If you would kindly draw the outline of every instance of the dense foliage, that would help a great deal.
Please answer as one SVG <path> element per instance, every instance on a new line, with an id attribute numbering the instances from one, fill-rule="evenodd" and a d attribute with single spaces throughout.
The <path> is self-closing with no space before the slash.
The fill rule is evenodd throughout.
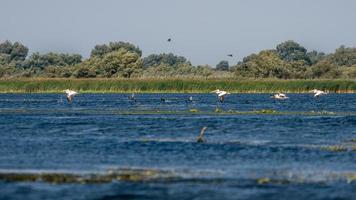
<path id="1" fill-rule="evenodd" d="M 172 53 L 153 54 L 143 57 L 141 49 L 133 44 L 126 42 L 111 42 L 108 44 L 97 45 L 92 49 L 90 58 L 84 59 L 78 54 L 67 54 L 50 52 L 45 54 L 41 54 L 36 52 L 28 56 L 29 49 L 24 45 L 18 42 L 13 43 L 9 41 L 0 42 L 0 77 L 45 77 L 52 78 L 56 77 L 93 78 L 138 78 L 142 77 L 147 78 L 187 77 L 216 78 L 221 77 L 235 79 L 258 79 L 262 78 L 295 79 L 340 78 L 347 78 L 351 79 L 356 78 L 356 48 L 341 46 L 336 49 L 334 53 L 327 54 L 313 50 L 309 51 L 301 45 L 291 40 L 289 40 L 277 45 L 275 49 L 269 49 L 254 53 L 245 57 L 241 61 L 234 65 L 229 65 L 228 61 L 223 60 L 218 63 L 215 68 L 208 65 L 203 65 L 193 66 L 185 57 L 172 54 Z"/>

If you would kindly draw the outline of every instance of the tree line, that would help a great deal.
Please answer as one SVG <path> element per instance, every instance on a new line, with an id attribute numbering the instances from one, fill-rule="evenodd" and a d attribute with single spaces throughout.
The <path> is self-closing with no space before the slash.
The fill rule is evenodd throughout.
<path id="1" fill-rule="evenodd" d="M 229 61 L 223 60 L 215 66 L 203 65 L 193 66 L 189 60 L 182 56 L 175 55 L 171 53 L 152 54 L 145 57 L 142 56 L 142 51 L 139 47 L 127 42 L 111 42 L 107 44 L 96 45 L 91 51 L 90 57 L 85 59 L 79 54 L 68 54 L 51 52 L 42 54 L 36 52 L 28 56 L 29 48 L 18 42 L 13 42 L 7 41 L 0 43 L 0 78 L 25 77 L 68 78 L 135 78 L 139 77 L 143 78 L 148 77 L 201 77 L 205 78 L 214 77 L 225 77 L 238 79 L 251 78 L 304 79 L 333 78 L 356 78 L 356 48 L 341 46 L 332 53 L 327 54 L 313 50 L 309 51 L 304 47 L 292 40 L 288 40 L 277 45 L 275 49 L 269 49 L 254 53 L 245 57 L 241 61 L 234 65 L 229 65 Z"/>

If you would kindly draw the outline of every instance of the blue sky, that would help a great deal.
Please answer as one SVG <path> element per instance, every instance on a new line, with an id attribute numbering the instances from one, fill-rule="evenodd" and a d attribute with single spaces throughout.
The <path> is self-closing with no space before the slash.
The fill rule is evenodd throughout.
<path id="1" fill-rule="evenodd" d="M 154 53 L 166 53 L 171 52 L 185 57 L 195 64 L 209 64 L 214 66 L 221 60 L 228 60 L 230 64 L 234 64 L 245 56 L 263 49 L 275 48 L 278 43 L 291 39 L 295 40 L 310 50 L 317 50 L 329 53 L 341 45 L 356 46 L 356 28 L 355 24 L 356 14 L 356 1 L 352 0 L 190 0 L 66 0 L 0 0 L 0 41 L 8 40 L 21 42 L 30 48 L 31 53 L 37 51 L 44 53 L 50 51 L 72 53 L 79 53 L 87 57 L 94 45 L 106 43 L 110 41 L 127 41 L 138 45 L 143 51 L 144 56 Z M 235 55 L 231 58 L 225 55 L 230 53 Z M 173 39 L 171 43 L 166 42 L 169 37 Z"/>

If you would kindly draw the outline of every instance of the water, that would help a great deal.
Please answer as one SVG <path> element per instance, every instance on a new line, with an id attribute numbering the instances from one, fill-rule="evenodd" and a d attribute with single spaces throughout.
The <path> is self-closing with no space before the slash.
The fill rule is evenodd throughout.
<path id="1" fill-rule="evenodd" d="M 136 94 L 137 102 L 128 101 L 129 94 L 80 94 L 70 105 L 62 94 L 0 94 L 0 173 L 60 173 L 83 174 L 104 174 L 110 170 L 154 170 L 163 175 L 151 180 L 137 181 L 114 180 L 108 183 L 96 184 L 63 183 L 55 184 L 42 181 L 33 182 L 0 180 L 0 199 L 287 199 L 356 199 L 356 144 L 352 139 L 356 139 L 356 94 L 330 94 L 315 100 L 310 94 L 289 94 L 290 99 L 282 101 L 272 100 L 268 94 L 235 94 L 228 96 L 223 104 L 217 102 L 213 94 Z M 203 126 L 207 127 L 204 143 L 196 143 L 196 139 Z M 262 109 L 279 111 L 275 114 L 253 113 Z M 327 147 L 342 146 L 343 151 L 334 151 Z M 193 97 L 194 102 L 188 102 L 189 95 Z M 172 177 L 164 177 L 164 172 L 168 172 Z"/>

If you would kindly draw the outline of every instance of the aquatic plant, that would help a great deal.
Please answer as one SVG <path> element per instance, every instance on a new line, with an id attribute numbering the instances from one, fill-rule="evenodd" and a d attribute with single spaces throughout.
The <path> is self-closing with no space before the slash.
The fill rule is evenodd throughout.
<path id="1" fill-rule="evenodd" d="M 34 182 L 38 181 L 58 184 L 67 183 L 107 183 L 111 182 L 115 180 L 124 181 L 130 181 L 134 182 L 155 180 L 163 178 L 173 178 L 176 176 L 171 172 L 162 170 L 148 169 L 110 169 L 107 173 L 101 174 L 82 174 L 62 173 L 56 172 L 34 173 L 4 173 L 0 172 L 0 180 L 18 182 Z"/>
<path id="2" fill-rule="evenodd" d="M 254 112 L 254 113 L 259 114 L 276 114 L 277 112 L 277 111 L 270 109 L 261 109 L 263 110 L 255 111 Z"/>
<path id="3" fill-rule="evenodd" d="M 341 152 L 348 151 L 348 148 L 344 146 L 340 145 L 334 145 L 330 146 L 324 146 L 320 148 L 323 150 L 335 152 Z"/>
<path id="4" fill-rule="evenodd" d="M 199 112 L 199 110 L 194 108 L 192 108 L 191 110 L 190 108 L 190 112 L 195 113 Z"/>
<path id="5" fill-rule="evenodd" d="M 23 78 L 21 79 L 0 79 L 0 92 L 5 93 L 60 93 L 65 89 L 69 88 L 84 93 L 107 93 L 130 92 L 140 92 L 145 93 L 160 92 L 177 93 L 175 92 L 194 93 L 202 93 L 209 92 L 217 88 L 221 88 L 230 92 L 237 93 L 269 93 L 281 91 L 298 93 L 307 92 L 314 88 L 319 88 L 331 92 L 356 92 L 356 80 L 280 80 L 272 79 L 250 80 L 218 79 L 212 79 L 186 78 L 182 79 L 172 78 L 149 78 L 141 79 L 137 78 L 127 79 L 107 79 L 103 78 L 87 79 L 62 79 L 58 78 L 48 79 L 42 78 L 30 79 Z"/>

